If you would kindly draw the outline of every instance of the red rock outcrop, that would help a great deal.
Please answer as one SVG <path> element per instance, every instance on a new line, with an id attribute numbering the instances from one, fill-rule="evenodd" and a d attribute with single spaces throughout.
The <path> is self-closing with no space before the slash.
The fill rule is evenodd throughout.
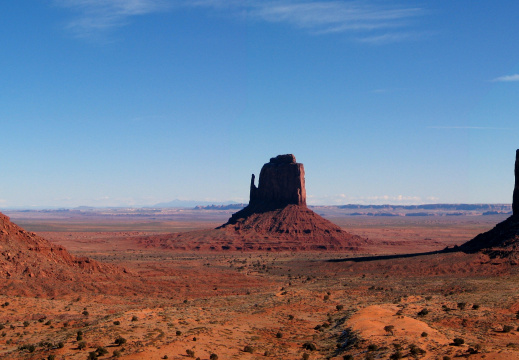
<path id="1" fill-rule="evenodd" d="M 70 280 L 78 277 L 79 274 L 92 273 L 106 273 L 115 272 L 114 268 L 110 266 L 101 264 L 85 257 L 77 257 L 72 255 L 64 248 L 60 246 L 54 245 L 36 234 L 27 231 L 11 222 L 8 217 L 0 213 L 0 278 L 15 280 L 30 278 L 40 279 L 47 278 L 54 280 Z"/>
<path id="2" fill-rule="evenodd" d="M 252 175 L 249 205 L 267 207 L 273 208 L 280 207 L 290 204 L 301 205 L 306 205 L 306 194 L 303 164 L 297 163 L 294 155 L 290 154 L 286 154 L 271 158 L 269 163 L 264 164 L 260 173 L 258 188 L 254 183 L 255 178 L 254 174 Z"/>
<path id="3" fill-rule="evenodd" d="M 254 184 L 255 178 L 252 174 L 250 193 L 250 200 L 248 206 L 232 215 L 229 221 L 216 229 L 183 233 L 143 237 L 137 241 L 145 247 L 158 247 L 181 250 L 261 250 L 284 251 L 311 250 L 342 250 L 353 251 L 363 249 L 370 241 L 344 231 L 338 226 L 316 214 L 306 206 L 306 194 L 303 164 L 297 163 L 294 155 L 288 154 L 272 158 L 261 169 L 258 187 Z"/>
<path id="4" fill-rule="evenodd" d="M 480 251 L 493 257 L 511 257 L 519 259 L 519 150 L 516 151 L 515 174 L 515 184 L 513 196 L 513 214 L 506 220 L 498 224 L 490 231 L 480 234 L 473 239 L 460 246 L 460 250 L 471 253 Z"/>
<path id="5" fill-rule="evenodd" d="M 513 203 L 512 207 L 514 216 L 519 216 L 519 148 L 516 152 L 515 173 L 515 184 L 513 196 Z"/>

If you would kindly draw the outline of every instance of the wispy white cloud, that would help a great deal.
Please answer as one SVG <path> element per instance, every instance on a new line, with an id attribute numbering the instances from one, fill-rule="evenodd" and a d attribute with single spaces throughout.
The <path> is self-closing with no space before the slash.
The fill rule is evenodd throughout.
<path id="1" fill-rule="evenodd" d="M 519 81 L 519 74 L 512 74 L 514 75 L 509 75 L 498 77 L 492 80 L 494 82 L 512 82 Z"/>
<path id="2" fill-rule="evenodd" d="M 169 5 L 164 0 L 54 0 L 55 5 L 70 9 L 78 14 L 77 16 L 67 23 L 66 27 L 75 34 L 80 37 L 89 37 L 112 28 L 126 25 L 130 17 L 135 16 L 144 15 L 168 9 Z"/>
<path id="3" fill-rule="evenodd" d="M 368 1 L 342 1 L 288 0 L 266 1 L 254 0 L 250 1 L 200 0 L 190 3 L 196 6 L 210 7 L 222 10 L 232 10 L 241 16 L 245 16 L 251 20 L 257 20 L 275 23 L 284 23 L 307 31 L 314 34 L 347 33 L 356 33 L 358 41 L 377 43 L 401 41 L 416 38 L 420 34 L 404 31 L 411 25 L 411 21 L 425 14 L 424 9 L 412 6 L 400 6 L 392 4 L 381 4 Z"/>
<path id="4" fill-rule="evenodd" d="M 429 126 L 426 128 L 433 129 L 451 129 L 472 130 L 514 130 L 513 128 L 499 127 L 494 127 L 474 126 Z"/>
<path id="5" fill-rule="evenodd" d="M 422 34 L 408 30 L 414 20 L 425 14 L 424 8 L 367 1 L 344 1 L 332 0 L 326 1 L 304 0 L 172 0 L 168 2 L 159 0 L 55 0 L 56 4 L 78 11 L 78 16 L 68 24 L 68 28 L 82 36 L 86 36 L 111 28 L 125 25 L 130 17 L 169 9 L 174 6 L 178 9 L 195 7 L 217 11 L 220 13 L 252 21 L 286 24 L 313 34 L 348 33 L 355 33 L 356 40 L 368 43 L 382 43 L 402 41 L 419 38 Z"/>

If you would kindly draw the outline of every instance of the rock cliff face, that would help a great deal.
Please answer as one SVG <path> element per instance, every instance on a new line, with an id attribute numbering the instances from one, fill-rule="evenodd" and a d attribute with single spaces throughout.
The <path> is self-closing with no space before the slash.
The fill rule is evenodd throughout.
<path id="1" fill-rule="evenodd" d="M 515 173 L 515 184 L 513 196 L 513 203 L 512 207 L 514 216 L 519 217 L 519 148 L 516 152 Z"/>
<path id="2" fill-rule="evenodd" d="M 254 173 L 252 176 L 250 194 L 250 205 L 262 204 L 266 206 L 274 207 L 282 207 L 290 204 L 299 205 L 306 205 L 306 195 L 303 164 L 297 163 L 294 155 L 290 154 L 286 154 L 271 158 L 269 163 L 264 164 L 260 173 L 258 188 L 254 183 L 255 178 Z"/>
<path id="3" fill-rule="evenodd" d="M 461 250 L 469 253 L 474 252 L 481 251 L 493 257 L 509 257 L 516 258 L 519 262 L 519 150 L 516 151 L 515 172 L 515 184 L 513 196 L 513 215 L 504 221 L 498 224 L 490 231 L 480 234 L 473 239 L 467 242 L 460 247 Z"/>

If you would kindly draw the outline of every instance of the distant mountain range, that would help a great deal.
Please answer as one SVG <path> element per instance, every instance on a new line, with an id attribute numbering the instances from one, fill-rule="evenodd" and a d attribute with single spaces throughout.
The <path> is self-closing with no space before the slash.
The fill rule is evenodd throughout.
<path id="1" fill-rule="evenodd" d="M 385 210 L 429 210 L 472 211 L 502 211 L 506 212 L 511 211 L 511 204 L 434 204 L 412 205 L 367 205 L 350 204 L 346 205 L 335 206 L 341 209 L 360 209 L 364 210 L 368 209 Z"/>
<path id="2" fill-rule="evenodd" d="M 148 207 L 159 208 L 192 208 L 200 206 L 202 207 L 207 206 L 216 206 L 233 205 L 238 203 L 232 201 L 222 202 L 203 201 L 187 200 L 182 200 L 177 199 L 167 202 L 162 202 Z"/>

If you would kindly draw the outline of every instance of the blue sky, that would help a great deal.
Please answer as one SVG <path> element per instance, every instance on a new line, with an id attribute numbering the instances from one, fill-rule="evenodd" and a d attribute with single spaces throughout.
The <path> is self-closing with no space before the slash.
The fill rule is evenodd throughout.
<path id="1" fill-rule="evenodd" d="M 263 163 L 276 154 L 292 153 L 305 165 L 308 199 L 311 204 L 511 203 L 515 152 L 519 145 L 519 26 L 517 1 L 349 1 L 281 0 L 277 1 L 171 0 L 29 0 L 3 2 L 0 6 L 0 105 L 1 143 L 0 207 L 142 206 L 175 199 L 247 202 L 250 174 L 258 174 Z"/>

